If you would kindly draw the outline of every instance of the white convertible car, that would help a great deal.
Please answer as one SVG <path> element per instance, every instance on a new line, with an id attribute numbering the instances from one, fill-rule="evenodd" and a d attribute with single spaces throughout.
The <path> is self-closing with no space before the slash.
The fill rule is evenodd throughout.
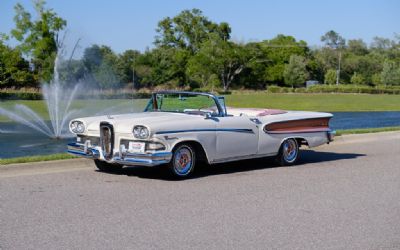
<path id="1" fill-rule="evenodd" d="M 153 93 L 144 112 L 119 115 L 112 115 L 80 118 L 72 120 L 69 125 L 71 132 L 77 135 L 76 142 L 68 144 L 68 153 L 93 159 L 99 170 L 106 171 L 121 168 L 125 165 L 155 166 L 164 164 L 168 166 L 174 175 L 180 177 L 186 177 L 192 173 L 197 161 L 203 161 L 212 164 L 260 157 L 275 156 L 280 165 L 290 165 L 295 164 L 299 157 L 299 146 L 304 145 L 313 147 L 332 142 L 334 133 L 329 126 L 329 121 L 333 115 L 328 113 L 258 109 L 226 108 L 224 98 L 207 93 L 184 92 L 178 91 L 162 91 Z"/>

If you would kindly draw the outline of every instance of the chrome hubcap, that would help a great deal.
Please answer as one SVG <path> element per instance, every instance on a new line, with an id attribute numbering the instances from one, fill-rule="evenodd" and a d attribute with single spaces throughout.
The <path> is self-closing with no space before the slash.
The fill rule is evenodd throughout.
<path id="1" fill-rule="evenodd" d="M 286 162 L 290 163 L 295 161 L 298 153 L 298 150 L 296 141 L 292 139 L 288 139 L 290 140 L 286 140 L 283 145 L 283 155 Z"/>
<path id="2" fill-rule="evenodd" d="M 190 170 L 192 166 L 192 154 L 191 150 L 185 147 L 182 147 L 176 151 L 174 159 L 174 167 L 177 173 L 180 174 L 187 174 Z"/>

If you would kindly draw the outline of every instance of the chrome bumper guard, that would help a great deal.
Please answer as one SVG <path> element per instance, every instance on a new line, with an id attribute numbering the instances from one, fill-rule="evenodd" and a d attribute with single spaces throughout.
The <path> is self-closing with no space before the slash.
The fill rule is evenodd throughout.
<path id="1" fill-rule="evenodd" d="M 123 165 L 138 166 L 155 166 L 164 164 L 169 163 L 172 157 L 172 152 L 147 153 L 130 153 L 125 150 L 122 146 L 119 152 L 114 154 L 113 158 L 107 161 L 111 163 L 118 163 Z M 96 159 L 105 160 L 101 155 L 100 150 L 89 146 L 88 143 L 83 144 L 73 143 L 69 143 L 67 152 L 73 155 L 87 158 L 92 159 Z"/>
<path id="2" fill-rule="evenodd" d="M 328 141 L 331 142 L 333 141 L 335 136 L 336 136 L 336 131 L 332 130 L 331 130 L 327 132 Z"/>

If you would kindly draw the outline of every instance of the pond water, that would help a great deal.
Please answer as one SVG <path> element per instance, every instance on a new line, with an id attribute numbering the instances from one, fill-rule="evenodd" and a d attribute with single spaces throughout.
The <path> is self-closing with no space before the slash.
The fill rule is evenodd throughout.
<path id="1" fill-rule="evenodd" d="M 0 158 L 8 158 L 24 156 L 53 154 L 56 153 L 61 153 L 66 151 L 66 144 L 70 141 L 74 141 L 74 138 L 59 140 L 50 139 L 24 126 L 13 123 L 0 123 Z M 336 130 L 362 128 L 373 128 L 395 126 L 400 126 L 400 114 L 399 110 L 394 112 L 335 112 L 330 124 L 332 128 Z"/>

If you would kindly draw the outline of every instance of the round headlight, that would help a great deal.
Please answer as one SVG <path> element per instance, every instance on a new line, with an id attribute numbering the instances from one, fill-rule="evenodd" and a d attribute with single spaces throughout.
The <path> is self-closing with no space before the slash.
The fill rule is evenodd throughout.
<path id="1" fill-rule="evenodd" d="M 83 123 L 84 122 L 78 121 L 72 121 L 70 124 L 70 131 L 74 133 L 83 133 L 85 131 L 85 127 Z"/>
<path id="2" fill-rule="evenodd" d="M 146 127 L 142 126 L 135 126 L 133 129 L 133 133 L 134 137 L 140 139 L 144 139 L 148 138 L 150 133 L 149 134 L 149 130 Z"/>

